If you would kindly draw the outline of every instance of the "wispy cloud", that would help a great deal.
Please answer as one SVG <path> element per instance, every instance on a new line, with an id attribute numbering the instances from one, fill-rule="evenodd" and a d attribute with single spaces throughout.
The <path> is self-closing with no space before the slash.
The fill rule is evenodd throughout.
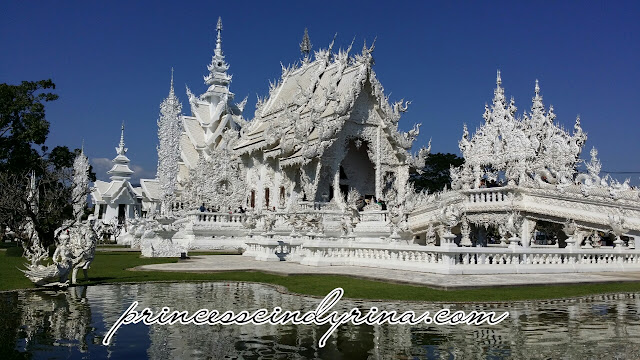
<path id="1" fill-rule="evenodd" d="M 110 175 L 106 172 L 111 169 L 113 165 L 112 160 L 108 158 L 92 158 L 90 161 L 94 171 L 98 180 L 106 181 L 110 181 Z M 139 183 L 141 178 L 146 179 L 151 179 L 155 178 L 155 169 L 148 170 L 139 165 L 132 165 L 131 163 L 130 167 L 134 172 L 130 181 L 135 184 Z"/>
<path id="2" fill-rule="evenodd" d="M 106 172 L 111 169 L 113 165 L 112 160 L 107 158 L 90 158 L 90 162 L 93 168 L 93 172 L 95 173 L 98 180 L 109 181 L 109 176 Z"/>
<path id="3" fill-rule="evenodd" d="M 132 176 L 131 181 L 133 183 L 139 183 L 141 178 L 142 179 L 154 179 L 156 174 L 155 169 L 153 170 L 148 170 L 138 165 L 131 165 L 130 168 L 135 172 Z"/>

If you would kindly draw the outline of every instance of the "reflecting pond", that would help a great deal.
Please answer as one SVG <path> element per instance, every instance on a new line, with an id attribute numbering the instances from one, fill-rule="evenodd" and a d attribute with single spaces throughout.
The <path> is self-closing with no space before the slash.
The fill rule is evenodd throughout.
<path id="1" fill-rule="evenodd" d="M 158 313 L 163 306 L 192 313 L 201 308 L 240 311 L 279 306 L 286 310 L 314 310 L 321 299 L 280 293 L 272 286 L 247 283 L 150 283 L 76 287 L 63 291 L 25 291 L 1 293 L 0 357 L 51 358 L 250 359 L 561 359 L 640 358 L 640 294 L 621 294 L 553 301 L 536 301 L 488 304 L 459 304 L 358 301 L 343 299 L 331 310 L 346 311 L 356 306 L 365 312 L 374 305 L 385 310 L 433 312 L 446 307 L 452 310 L 510 312 L 509 318 L 496 325 L 341 325 L 322 349 L 317 343 L 329 326 L 301 325 L 165 325 L 124 325 L 117 332 L 109 346 L 101 345 L 104 335 L 134 300 Z"/>

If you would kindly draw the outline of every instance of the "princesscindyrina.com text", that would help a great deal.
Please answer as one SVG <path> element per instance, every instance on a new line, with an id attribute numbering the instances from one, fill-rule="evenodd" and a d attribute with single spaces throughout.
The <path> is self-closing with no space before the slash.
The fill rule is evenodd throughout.
<path id="1" fill-rule="evenodd" d="M 435 325 L 480 325 L 484 323 L 491 325 L 496 325 L 508 317 L 509 313 L 505 312 L 497 316 L 495 312 L 472 311 L 468 313 L 461 311 L 452 312 L 448 309 L 440 309 L 432 317 L 428 311 L 418 315 L 413 311 L 407 311 L 400 313 L 393 311 L 380 310 L 376 307 L 371 307 L 368 311 L 364 312 L 357 308 L 353 308 L 349 311 L 341 313 L 330 311 L 342 297 L 344 293 L 343 288 L 335 288 L 319 303 L 316 309 L 303 313 L 299 310 L 293 311 L 284 311 L 279 307 L 275 307 L 270 311 L 263 308 L 251 312 L 244 310 L 239 312 L 227 311 L 221 313 L 217 310 L 200 309 L 190 314 L 186 311 L 176 311 L 164 306 L 158 314 L 147 308 L 137 312 L 138 302 L 134 301 L 113 325 L 102 340 L 103 345 L 109 345 L 112 338 L 120 327 L 124 325 L 143 323 L 148 326 L 153 324 L 164 325 L 172 325 L 176 323 L 199 325 L 261 325 L 265 324 L 278 325 L 292 324 L 297 325 L 321 325 L 330 324 L 330 326 L 320 339 L 317 346 L 324 347 L 329 337 L 340 325 L 350 323 L 357 325 L 365 324 L 370 325 L 381 325 L 385 323 L 393 325 L 416 325 L 420 323 Z"/>

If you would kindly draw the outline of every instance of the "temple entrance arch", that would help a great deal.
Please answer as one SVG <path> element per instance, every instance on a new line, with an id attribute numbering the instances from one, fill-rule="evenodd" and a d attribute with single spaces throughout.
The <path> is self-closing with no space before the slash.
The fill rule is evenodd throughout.
<path id="1" fill-rule="evenodd" d="M 376 174 L 375 170 L 375 166 L 369 157 L 368 143 L 359 139 L 350 139 L 346 147 L 346 153 L 340 164 L 340 177 L 339 182 L 341 190 L 346 189 L 356 189 L 362 195 L 366 197 L 375 197 L 376 191 L 375 178 Z"/>

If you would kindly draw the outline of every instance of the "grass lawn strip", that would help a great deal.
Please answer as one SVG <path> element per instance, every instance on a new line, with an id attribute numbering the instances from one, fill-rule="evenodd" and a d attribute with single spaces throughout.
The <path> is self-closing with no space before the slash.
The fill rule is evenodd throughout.
<path id="1" fill-rule="evenodd" d="M 92 285 L 122 283 L 235 281 L 264 283 L 281 286 L 294 293 L 323 297 L 337 286 L 342 287 L 345 291 L 345 297 L 372 300 L 391 300 L 445 302 L 499 302 L 541 299 L 556 299 L 597 294 L 640 291 L 640 282 L 626 282 L 564 285 L 496 287 L 492 288 L 445 290 L 435 289 L 423 286 L 401 284 L 335 275 L 293 275 L 289 276 L 250 271 L 241 271 L 206 273 L 187 272 L 133 271 L 127 270 L 142 265 L 178 262 L 176 258 L 141 258 L 138 252 L 98 252 L 89 272 L 89 281 L 80 281 L 80 285 Z M 17 268 L 24 268 L 25 259 L 18 255 L 18 250 L 0 252 L 0 290 L 32 289 L 36 287 Z"/>

